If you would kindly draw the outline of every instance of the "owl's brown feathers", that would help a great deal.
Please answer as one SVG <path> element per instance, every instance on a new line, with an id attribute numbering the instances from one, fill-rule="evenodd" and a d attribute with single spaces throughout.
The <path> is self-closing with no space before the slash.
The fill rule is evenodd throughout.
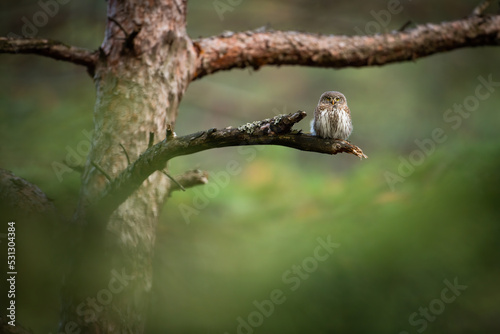
<path id="1" fill-rule="evenodd" d="M 352 132 L 353 128 L 350 115 L 350 111 L 347 105 L 346 98 L 342 93 L 334 91 L 329 91 L 322 94 L 314 113 L 314 118 L 311 123 L 311 133 L 322 138 L 339 139 L 346 140 Z"/>

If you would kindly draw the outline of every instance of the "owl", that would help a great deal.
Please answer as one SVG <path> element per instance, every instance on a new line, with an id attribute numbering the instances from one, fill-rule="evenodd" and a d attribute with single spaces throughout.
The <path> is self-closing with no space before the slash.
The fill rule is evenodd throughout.
<path id="1" fill-rule="evenodd" d="M 353 128 L 351 120 L 350 111 L 347 105 L 346 98 L 342 93 L 335 91 L 329 91 L 322 94 L 314 113 L 314 118 L 311 123 L 311 134 L 323 138 L 346 140 L 352 132 Z"/>

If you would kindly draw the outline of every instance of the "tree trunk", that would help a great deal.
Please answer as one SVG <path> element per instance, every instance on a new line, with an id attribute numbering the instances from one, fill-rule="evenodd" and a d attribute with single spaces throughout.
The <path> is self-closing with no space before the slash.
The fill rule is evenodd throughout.
<path id="1" fill-rule="evenodd" d="M 166 124 L 175 124 L 179 103 L 193 74 L 196 55 L 192 43 L 185 31 L 186 2 L 181 0 L 144 1 L 132 0 L 109 0 L 106 34 L 95 69 L 96 99 L 94 114 L 94 133 L 91 150 L 82 177 L 82 187 L 78 208 L 75 216 L 73 233 L 79 235 L 64 284 L 62 317 L 59 332 L 104 333 L 144 333 L 145 320 L 152 283 L 152 262 L 157 221 L 168 191 L 169 183 L 167 176 L 157 172 L 151 175 L 110 217 L 100 217 L 98 213 L 89 212 L 89 204 L 104 188 L 108 180 L 96 165 L 114 179 L 127 165 L 127 158 L 120 143 L 132 161 L 147 149 L 150 133 L 154 133 L 155 143 L 165 137 Z"/>

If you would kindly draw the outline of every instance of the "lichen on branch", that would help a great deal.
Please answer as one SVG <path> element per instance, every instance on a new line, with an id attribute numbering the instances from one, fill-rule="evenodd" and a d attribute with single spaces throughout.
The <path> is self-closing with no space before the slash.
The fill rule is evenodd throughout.
<path id="1" fill-rule="evenodd" d="M 294 125 L 306 117 L 306 112 L 299 111 L 285 115 L 280 115 L 270 118 L 245 124 L 236 128 L 228 127 L 221 129 L 212 129 L 178 137 L 169 136 L 162 141 L 147 149 L 136 161 L 131 164 L 109 183 L 102 195 L 97 201 L 100 212 L 108 215 L 134 191 L 138 188 L 147 177 L 156 171 L 161 171 L 169 160 L 176 157 L 195 153 L 216 148 L 246 145 L 279 145 L 306 151 L 327 154 L 349 153 L 361 158 L 368 158 L 361 149 L 347 141 L 321 138 L 292 129 Z"/>

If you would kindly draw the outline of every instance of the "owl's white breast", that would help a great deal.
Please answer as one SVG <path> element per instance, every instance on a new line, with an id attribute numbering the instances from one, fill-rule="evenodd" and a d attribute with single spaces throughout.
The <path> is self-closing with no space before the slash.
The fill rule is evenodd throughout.
<path id="1" fill-rule="evenodd" d="M 320 111 L 311 124 L 311 130 L 312 134 L 324 138 L 347 139 L 351 133 L 353 128 L 351 120 L 348 114 L 342 110 L 336 110 L 337 117 L 332 117 L 326 109 Z M 336 118 L 336 121 L 333 119 Z"/>

